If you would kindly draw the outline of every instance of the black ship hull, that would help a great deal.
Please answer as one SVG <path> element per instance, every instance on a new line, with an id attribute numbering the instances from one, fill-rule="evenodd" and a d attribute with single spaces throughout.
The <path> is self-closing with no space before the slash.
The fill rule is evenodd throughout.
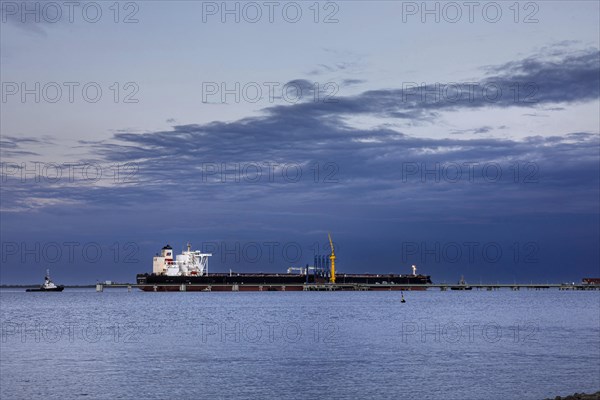
<path id="1" fill-rule="evenodd" d="M 335 284 L 329 284 L 326 277 L 311 275 L 285 274 L 242 273 L 222 274 L 217 273 L 206 276 L 173 276 L 150 274 L 137 274 L 137 283 L 143 291 L 283 291 L 322 290 L 356 290 L 357 286 L 366 290 L 425 290 L 424 285 L 431 284 L 430 276 L 418 275 L 397 275 L 389 274 L 385 275 L 367 274 L 337 274 Z"/>
<path id="2" fill-rule="evenodd" d="M 55 288 L 51 288 L 47 289 L 43 288 L 38 288 L 26 289 L 26 292 L 61 292 L 64 290 L 64 286 L 58 286 Z"/>

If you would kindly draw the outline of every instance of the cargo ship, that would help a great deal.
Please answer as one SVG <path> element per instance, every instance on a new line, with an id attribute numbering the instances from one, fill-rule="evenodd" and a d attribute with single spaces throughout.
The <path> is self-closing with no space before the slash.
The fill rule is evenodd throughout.
<path id="1" fill-rule="evenodd" d="M 294 291 L 317 290 L 426 290 L 426 285 L 432 283 L 429 275 L 416 274 L 416 266 L 412 265 L 412 274 L 336 274 L 333 242 L 329 237 L 332 253 L 326 256 L 315 256 L 314 265 L 302 267 L 289 267 L 286 273 L 240 273 L 236 272 L 222 273 L 208 273 L 208 260 L 213 254 L 192 250 L 189 242 L 186 250 L 174 257 L 173 249 L 168 244 L 162 248 L 161 253 L 153 258 L 153 273 L 137 274 L 137 283 L 143 291 Z"/>

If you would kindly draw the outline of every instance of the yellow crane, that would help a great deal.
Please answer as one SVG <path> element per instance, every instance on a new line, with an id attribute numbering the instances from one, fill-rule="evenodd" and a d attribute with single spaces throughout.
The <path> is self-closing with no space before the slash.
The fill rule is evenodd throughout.
<path id="1" fill-rule="evenodd" d="M 333 243 L 331 237 L 331 236 L 328 232 L 328 236 L 331 248 L 331 255 L 329 256 L 330 260 L 330 283 L 335 283 L 336 280 L 335 275 L 335 262 L 336 256 L 335 256 Z"/>

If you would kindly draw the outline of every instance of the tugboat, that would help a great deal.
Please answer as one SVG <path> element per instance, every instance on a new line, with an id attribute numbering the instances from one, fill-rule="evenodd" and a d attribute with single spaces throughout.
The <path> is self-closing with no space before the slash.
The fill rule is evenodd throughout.
<path id="1" fill-rule="evenodd" d="M 56 285 L 52 282 L 50 277 L 49 270 L 48 271 L 47 269 L 44 283 L 38 288 L 32 289 L 26 289 L 26 292 L 62 292 L 65 286 L 61 285 Z"/>
<path id="2" fill-rule="evenodd" d="M 461 278 L 459 282 L 458 283 L 459 286 L 451 286 L 450 289 L 453 290 L 472 290 L 472 287 L 468 285 L 464 279 L 464 276 L 461 276 Z"/>

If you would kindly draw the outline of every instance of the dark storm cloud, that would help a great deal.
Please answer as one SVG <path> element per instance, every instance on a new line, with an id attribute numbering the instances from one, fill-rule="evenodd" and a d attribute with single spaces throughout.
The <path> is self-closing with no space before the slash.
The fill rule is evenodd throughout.
<path id="1" fill-rule="evenodd" d="M 359 84 L 366 83 L 366 80 L 358 79 L 345 79 L 342 81 L 343 85 L 348 86 L 355 85 Z"/>
<path id="2" fill-rule="evenodd" d="M 173 130 L 140 134 L 134 133 L 116 133 L 116 143 L 97 145 L 98 151 L 112 160 L 119 161 L 151 158 L 161 160 L 173 156 L 195 159 L 221 158 L 241 161 L 258 160 L 270 160 L 309 159 L 316 155 L 366 154 L 392 150 L 398 154 L 419 150 L 449 147 L 472 148 L 504 148 L 508 146 L 518 146 L 515 142 L 493 140 L 416 139 L 390 129 L 380 128 L 366 130 L 355 128 L 345 122 L 345 117 L 359 115 L 419 119 L 432 119 L 441 110 L 488 107 L 506 107 L 515 105 L 513 96 L 492 103 L 483 97 L 466 98 L 462 101 L 442 101 L 433 103 L 407 93 L 403 89 L 367 91 L 356 96 L 338 98 L 333 103 L 307 102 L 291 105 L 279 105 L 265 109 L 262 116 L 243 119 L 231 123 L 217 122 L 200 125 L 195 124 L 174 126 Z M 514 82 L 535 82 L 539 87 L 536 103 L 564 103 L 597 100 L 600 66 L 598 51 L 594 50 L 583 54 L 564 54 L 560 61 L 552 62 L 529 58 L 495 68 L 500 74 L 489 76 L 477 84 L 482 85 L 494 82 L 507 89 Z M 310 82 L 303 80 L 290 81 L 306 90 L 312 89 Z M 472 133 L 487 133 L 492 127 L 485 126 L 473 129 Z M 534 142 L 526 142 L 527 148 L 534 146 Z"/>
<path id="3" fill-rule="evenodd" d="M 496 205 L 496 212 L 513 213 L 515 204 L 521 204 L 520 210 L 540 212 L 572 211 L 580 212 L 597 198 L 597 190 L 589 190 L 591 182 L 597 182 L 598 132 L 567 134 L 561 137 L 531 137 L 524 140 L 443 137 L 437 138 L 416 138 L 383 126 L 366 129 L 355 128 L 345 120 L 348 116 L 387 117 L 426 121 L 434 120 L 439 112 L 487 107 L 507 107 L 518 105 L 533 108 L 534 104 L 515 104 L 513 97 L 492 102 L 487 98 L 475 95 L 461 100 L 432 102 L 414 95 L 413 88 L 371 90 L 355 96 L 337 98 L 335 102 L 307 102 L 269 107 L 262 115 L 231 122 L 214 122 L 203 124 L 175 125 L 172 130 L 143 133 L 118 132 L 110 142 L 81 142 L 108 163 L 133 163 L 139 167 L 136 184 L 109 188 L 83 186 L 51 191 L 48 195 L 94 204 L 116 203 L 129 204 L 146 197 L 158 202 L 201 198 L 206 201 L 233 200 L 248 203 L 263 201 L 274 204 L 290 201 L 322 201 L 324 197 L 393 205 L 403 198 L 405 206 L 419 213 L 419 205 L 438 198 L 442 192 L 454 208 L 464 199 L 475 204 L 468 210 L 471 217 L 474 210 Z M 535 105 L 589 101 L 598 99 L 598 50 L 581 53 L 563 53 L 559 61 L 549 61 L 543 58 L 529 58 L 488 69 L 489 75 L 479 82 L 480 86 L 493 82 L 508 91 L 514 82 L 535 82 L 539 87 Z M 493 185 L 446 182 L 422 185 L 419 174 L 407 177 L 406 165 L 433 168 L 440 165 L 493 162 L 502 166 L 505 179 Z M 224 162 L 226 169 L 268 164 L 301 166 L 305 178 L 293 183 L 283 180 L 221 184 L 215 182 L 224 171 L 208 176 L 207 165 L 220 169 Z M 517 163 L 534 165 L 539 179 L 523 192 L 521 186 L 512 184 L 510 168 Z M 335 182 L 316 185 L 310 174 L 312 166 L 329 164 L 336 168 Z M 482 126 L 465 132 L 487 133 L 492 127 Z M 308 90 L 313 86 L 304 80 L 294 80 L 296 84 Z M 24 199 L 28 193 L 24 190 L 11 195 Z M 570 188 L 569 192 L 557 189 L 557 185 Z M 43 187 L 35 196 L 43 196 Z M 18 145 L 9 141 L 9 147 Z"/>
<path id="4" fill-rule="evenodd" d="M 493 128 L 489 126 L 485 126 L 481 127 L 472 129 L 465 129 L 461 130 L 451 131 L 450 134 L 481 134 L 490 132 Z M 496 129 L 504 129 L 503 127 L 499 127 Z"/>
<path id="5" fill-rule="evenodd" d="M 600 92 L 600 53 L 597 49 L 568 53 L 556 51 L 553 58 L 548 59 L 531 56 L 525 59 L 490 68 L 490 72 L 497 74 L 488 78 L 483 82 L 501 82 L 505 87 L 510 87 L 511 83 L 518 82 L 524 83 L 531 82 L 536 84 L 539 89 L 539 99 L 541 103 L 564 103 L 579 102 L 597 99 Z"/>
<path id="6" fill-rule="evenodd" d="M 487 67 L 488 75 L 477 82 L 427 83 L 404 82 L 402 88 L 370 90 L 354 96 L 338 97 L 327 103 L 313 102 L 306 102 L 292 106 L 286 105 L 272 107 L 266 110 L 273 118 L 292 118 L 285 114 L 293 114 L 301 118 L 325 118 L 338 119 L 347 115 L 368 114 L 373 116 L 403 119 L 432 121 L 443 111 L 455 111 L 467 109 L 519 107 L 533 108 L 548 104 L 573 103 L 585 102 L 598 99 L 600 92 L 600 52 L 596 49 L 579 52 L 562 51 L 558 59 L 556 53 L 550 60 L 546 55 L 528 58 L 493 67 Z M 308 81 L 296 80 L 304 83 L 309 86 Z"/>
<path id="7" fill-rule="evenodd" d="M 4 157 L 31 156 L 37 156 L 37 153 L 26 149 L 24 147 L 35 144 L 46 144 L 49 142 L 46 140 L 42 140 L 34 138 L 29 138 L 25 137 L 21 138 L 10 136 L 2 136 L 0 139 L 0 154 Z"/>

